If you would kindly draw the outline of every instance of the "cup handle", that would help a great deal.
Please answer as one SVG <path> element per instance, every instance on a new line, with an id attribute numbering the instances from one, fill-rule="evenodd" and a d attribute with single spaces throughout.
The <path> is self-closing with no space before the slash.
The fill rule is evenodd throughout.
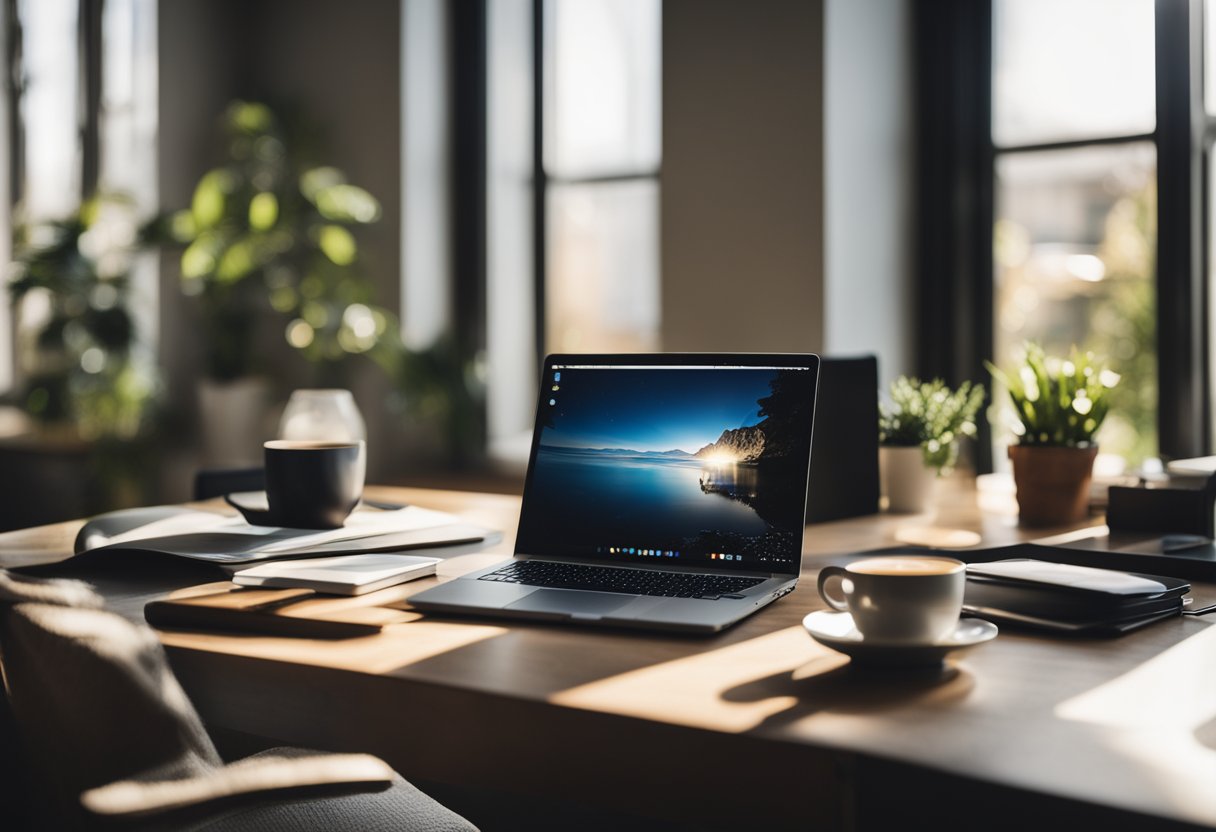
<path id="1" fill-rule="evenodd" d="M 847 601 L 843 596 L 836 598 L 827 591 L 827 582 L 833 578 L 838 577 L 843 579 L 847 577 L 847 570 L 840 566 L 830 565 L 823 568 L 819 573 L 817 587 L 820 596 L 828 606 L 839 611 L 848 611 Z"/>

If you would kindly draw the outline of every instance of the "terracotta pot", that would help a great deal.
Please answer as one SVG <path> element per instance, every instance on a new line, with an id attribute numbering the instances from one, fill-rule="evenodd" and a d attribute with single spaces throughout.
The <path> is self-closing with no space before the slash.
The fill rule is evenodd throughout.
<path id="1" fill-rule="evenodd" d="M 918 446 L 880 446 L 880 469 L 882 492 L 888 499 L 887 510 L 893 513 L 925 513 L 934 504 L 938 478 L 936 472 L 925 465 L 922 449 Z"/>
<path id="2" fill-rule="evenodd" d="M 1093 464 L 1098 451 L 1096 447 L 1086 448 L 1012 445 L 1008 449 L 1008 455 L 1012 463 L 1021 523 L 1030 526 L 1045 526 L 1066 525 L 1084 520 L 1088 514 L 1089 493 Z"/>

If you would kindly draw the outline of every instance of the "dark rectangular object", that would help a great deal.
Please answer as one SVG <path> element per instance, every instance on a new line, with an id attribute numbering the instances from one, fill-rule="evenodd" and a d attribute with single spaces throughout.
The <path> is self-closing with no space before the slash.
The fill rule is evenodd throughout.
<path id="1" fill-rule="evenodd" d="M 212 595 L 153 601 L 145 605 L 145 618 L 151 626 L 163 629 L 183 629 L 322 639 L 354 638 L 379 633 L 382 627 L 375 624 L 297 617 L 278 614 L 282 608 L 296 602 L 316 597 L 316 592 L 310 589 L 241 589 Z"/>
<path id="2" fill-rule="evenodd" d="M 964 611 L 998 622 L 1060 632 L 1103 634 L 1118 634 L 1166 616 L 1181 614 L 1184 596 L 1191 588 L 1187 581 L 1171 577 L 1086 568 L 1035 559 L 1015 558 L 972 565 L 968 569 Z"/>
<path id="3" fill-rule="evenodd" d="M 808 524 L 877 513 L 879 508 L 878 415 L 878 362 L 875 356 L 821 359 L 819 387 L 806 518 Z"/>
<path id="4" fill-rule="evenodd" d="M 1116 535 L 1089 538 L 1054 546 L 1024 543 L 995 548 L 951 551 L 949 555 L 969 563 L 979 563 L 1008 558 L 1029 558 L 1054 562 L 1205 581 L 1216 581 L 1216 546 L 1209 544 L 1178 551 L 1165 551 L 1166 538 L 1146 537 L 1127 534 Z"/>
<path id="5" fill-rule="evenodd" d="M 1110 486 L 1106 523 L 1113 532 L 1155 532 L 1169 534 L 1189 534 L 1215 538 L 1214 519 L 1216 515 L 1216 475 L 1200 488 L 1167 487 L 1155 488 Z"/>

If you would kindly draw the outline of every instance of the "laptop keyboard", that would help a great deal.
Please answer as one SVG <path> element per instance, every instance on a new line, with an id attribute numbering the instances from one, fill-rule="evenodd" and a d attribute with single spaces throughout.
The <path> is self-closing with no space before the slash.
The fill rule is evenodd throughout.
<path id="1" fill-rule="evenodd" d="M 495 571 L 482 576 L 479 580 L 555 588 L 575 589 L 641 595 L 716 600 L 723 597 L 738 598 L 741 592 L 762 582 L 763 578 L 666 572 L 650 570 L 606 567 L 547 561 L 515 560 Z"/>

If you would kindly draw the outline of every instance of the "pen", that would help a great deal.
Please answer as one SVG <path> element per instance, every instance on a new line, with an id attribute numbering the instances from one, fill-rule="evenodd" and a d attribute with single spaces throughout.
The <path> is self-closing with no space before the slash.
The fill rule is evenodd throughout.
<path id="1" fill-rule="evenodd" d="M 1216 611 L 1216 604 L 1210 604 L 1201 608 L 1191 609 L 1184 609 L 1182 615 L 1198 616 L 1212 612 Z"/>

